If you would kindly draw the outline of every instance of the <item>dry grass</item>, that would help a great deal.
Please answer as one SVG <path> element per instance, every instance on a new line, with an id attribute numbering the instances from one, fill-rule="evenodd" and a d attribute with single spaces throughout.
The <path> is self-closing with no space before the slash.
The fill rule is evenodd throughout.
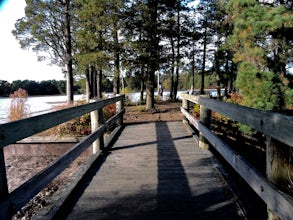
<path id="1" fill-rule="evenodd" d="M 29 117 L 31 116 L 29 107 L 26 102 L 27 102 L 28 94 L 25 89 L 20 88 L 12 94 L 10 95 L 11 101 L 9 115 L 8 117 L 9 121 L 14 121 Z"/>

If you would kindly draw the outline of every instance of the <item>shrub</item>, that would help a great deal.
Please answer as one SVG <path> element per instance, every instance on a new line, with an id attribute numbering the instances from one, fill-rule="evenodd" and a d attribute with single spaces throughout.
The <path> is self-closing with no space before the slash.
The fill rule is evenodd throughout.
<path id="1" fill-rule="evenodd" d="M 90 113 L 86 114 L 59 125 L 50 129 L 44 133 L 41 134 L 47 134 L 54 135 L 58 137 L 67 136 L 80 136 L 89 135 L 91 132 L 91 122 Z M 116 114 L 116 103 L 107 106 L 103 108 L 103 118 L 105 122 L 107 120 Z M 86 100 L 78 100 L 74 105 L 66 104 L 55 106 L 54 109 L 56 111 L 68 108 L 75 106 L 82 105 L 87 103 Z"/>
<path id="2" fill-rule="evenodd" d="M 106 121 L 116 114 L 116 103 L 112 103 L 114 104 L 111 104 L 107 106 L 106 105 L 103 109 L 103 113 L 104 121 Z"/>
<path id="3" fill-rule="evenodd" d="M 28 95 L 27 91 L 21 88 L 20 88 L 12 94 L 10 95 L 11 101 L 9 115 L 8 117 L 9 121 L 14 121 L 29 117 L 30 117 L 30 111 L 29 107 L 26 102 L 27 102 Z"/>

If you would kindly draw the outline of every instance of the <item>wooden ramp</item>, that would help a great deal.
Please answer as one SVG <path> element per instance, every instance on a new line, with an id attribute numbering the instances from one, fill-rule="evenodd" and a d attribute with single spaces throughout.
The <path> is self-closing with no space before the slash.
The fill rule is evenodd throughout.
<path id="1" fill-rule="evenodd" d="M 242 219 L 239 215 L 239 211 L 236 205 L 236 200 L 230 192 L 216 169 L 216 164 L 210 152 L 206 150 L 201 150 L 196 146 L 193 138 L 181 122 L 155 122 L 151 123 L 127 125 L 108 155 L 104 155 L 104 162 L 91 170 L 91 176 L 83 183 L 77 196 L 72 202 L 69 214 L 63 213 L 67 219 L 82 219 L 86 220 L 95 219 L 160 219 L 164 220 L 175 219 Z"/>

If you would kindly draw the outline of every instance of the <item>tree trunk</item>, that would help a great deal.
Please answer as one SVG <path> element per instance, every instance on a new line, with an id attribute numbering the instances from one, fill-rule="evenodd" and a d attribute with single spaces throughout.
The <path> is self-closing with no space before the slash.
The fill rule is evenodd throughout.
<path id="1" fill-rule="evenodd" d="M 195 46 L 193 41 L 193 49 L 192 54 L 193 52 L 192 57 L 192 83 L 191 85 L 192 89 L 192 93 L 194 89 L 195 84 L 194 86 L 195 76 Z"/>
<path id="2" fill-rule="evenodd" d="M 178 2 L 177 9 L 177 48 L 176 65 L 176 74 L 174 86 L 174 100 L 178 99 L 177 98 L 177 94 L 179 82 L 179 75 L 180 59 L 180 6 Z"/>
<path id="3" fill-rule="evenodd" d="M 97 96 L 95 96 L 99 99 L 102 99 L 102 76 L 103 72 L 101 66 L 98 71 L 96 79 L 97 85 Z"/>
<path id="4" fill-rule="evenodd" d="M 217 53 L 217 51 L 215 57 L 216 70 L 216 74 L 217 90 L 217 97 L 221 97 L 221 74 L 220 70 L 219 59 Z"/>
<path id="5" fill-rule="evenodd" d="M 91 87 L 91 99 L 96 98 L 97 96 L 97 71 L 95 67 L 93 66 L 90 67 L 90 71 Z"/>
<path id="6" fill-rule="evenodd" d="M 66 67 L 67 71 L 66 76 L 67 82 L 66 86 L 67 98 L 67 103 L 73 103 L 74 99 L 73 92 L 73 78 L 72 59 L 72 49 L 71 34 L 70 11 L 70 0 L 66 0 L 64 3 L 64 25 L 65 23 L 64 32 L 65 41 L 66 53 Z"/>
<path id="7" fill-rule="evenodd" d="M 207 39 L 207 29 L 206 25 L 208 24 L 205 24 L 204 39 L 203 57 L 202 69 L 201 74 L 201 79 L 200 94 L 204 94 L 204 85 L 205 71 L 206 55 Z M 207 23 L 206 21 L 205 23 Z"/>
<path id="8" fill-rule="evenodd" d="M 114 26 L 114 41 L 115 46 L 114 51 L 114 80 L 113 91 L 114 95 L 119 94 L 120 94 L 120 55 L 119 50 L 118 31 L 116 30 L 117 28 L 115 23 Z"/>
<path id="9" fill-rule="evenodd" d="M 170 94 L 170 98 L 173 102 L 175 100 L 174 91 L 174 80 L 175 64 L 175 49 L 173 37 L 171 36 L 171 42 L 172 58 L 171 73 L 171 83 Z"/>
<path id="10" fill-rule="evenodd" d="M 150 110 L 154 108 L 154 92 L 155 76 L 155 72 L 153 68 L 148 68 L 147 74 L 146 89 L 146 110 Z"/>
<path id="11" fill-rule="evenodd" d="M 149 44 L 148 49 L 149 53 L 148 64 L 147 74 L 146 91 L 146 110 L 150 110 L 154 108 L 154 98 L 155 76 L 155 72 L 157 68 L 158 56 L 158 50 L 157 29 L 157 14 L 158 0 L 149 0 L 148 3 L 148 8 L 150 11 L 150 16 L 148 34 L 148 38 Z"/>
<path id="12" fill-rule="evenodd" d="M 142 63 L 141 68 L 141 75 L 142 77 L 140 91 L 140 104 L 142 105 L 144 101 L 144 96 L 143 98 L 144 93 L 144 89 L 145 83 L 144 85 L 145 80 L 144 77 L 145 79 L 144 74 L 145 76 L 144 70 L 145 72 L 144 67 L 144 66 Z"/>
<path id="13" fill-rule="evenodd" d="M 89 102 L 92 97 L 91 96 L 91 85 L 90 76 L 89 69 L 88 67 L 85 71 L 86 81 L 86 93 L 87 101 Z"/>

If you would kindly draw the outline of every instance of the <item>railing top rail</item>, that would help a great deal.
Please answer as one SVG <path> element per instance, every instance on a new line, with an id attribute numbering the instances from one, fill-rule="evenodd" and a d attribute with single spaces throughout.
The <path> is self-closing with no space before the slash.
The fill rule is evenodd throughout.
<path id="1" fill-rule="evenodd" d="M 95 102 L 62 110 L 32 117 L 0 125 L 0 149 L 8 145 L 16 142 L 24 138 L 28 137 L 45 130 L 80 116 L 108 105 L 124 99 L 124 95 L 106 99 L 99 100 Z"/>
<path id="2" fill-rule="evenodd" d="M 292 147 L 293 147 L 293 132 L 292 134 L 293 126 L 293 116 L 289 116 L 269 111 L 264 111 L 246 107 L 230 103 L 226 103 L 212 99 L 186 94 L 182 94 L 182 98 L 195 103 L 206 106 L 209 109 L 215 111 L 224 115 L 234 120 L 247 125 L 271 137 Z"/>

